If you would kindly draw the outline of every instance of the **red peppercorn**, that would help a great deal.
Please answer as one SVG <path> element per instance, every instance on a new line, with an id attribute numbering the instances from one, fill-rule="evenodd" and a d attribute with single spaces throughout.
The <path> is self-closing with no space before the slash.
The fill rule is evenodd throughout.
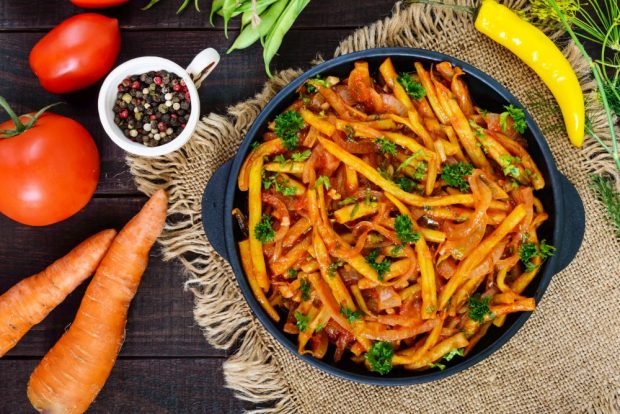
<path id="1" fill-rule="evenodd" d="M 190 101 L 191 97 L 190 99 L 190 94 L 189 92 L 185 92 L 185 99 L 186 101 Z"/>
<path id="2" fill-rule="evenodd" d="M 119 92 L 123 92 L 125 89 L 123 85 L 121 84 L 119 84 L 118 87 L 117 86 Z"/>
<path id="3" fill-rule="evenodd" d="M 174 114 L 174 113 L 170 115 L 171 117 L 171 119 L 176 119 L 178 118 L 177 114 Z"/>
<path id="4" fill-rule="evenodd" d="M 181 90 L 182 88 L 183 87 L 179 84 L 175 84 L 173 87 L 173 90 L 177 92 Z"/>
<path id="5" fill-rule="evenodd" d="M 158 130 L 164 132 L 162 131 L 166 131 L 167 127 L 167 125 L 163 122 L 159 122 L 158 125 Z"/>
<path id="6" fill-rule="evenodd" d="M 119 114 L 119 117 L 124 119 L 128 117 L 129 115 L 129 111 L 126 109 L 122 110 Z"/>
<path id="7" fill-rule="evenodd" d="M 159 76 L 155 76 L 153 79 L 154 83 L 158 85 L 161 85 L 162 83 L 162 78 Z"/>
<path id="8" fill-rule="evenodd" d="M 141 88 L 141 83 L 138 81 L 134 81 L 131 86 L 131 87 L 133 87 L 131 88 L 136 90 Z"/>
<path id="9" fill-rule="evenodd" d="M 152 120 L 156 120 L 157 117 L 155 117 L 157 116 L 153 114 L 149 116 L 149 119 Z"/>
<path id="10" fill-rule="evenodd" d="M 186 127 L 186 124 L 181 124 L 181 127 L 182 129 Z"/>

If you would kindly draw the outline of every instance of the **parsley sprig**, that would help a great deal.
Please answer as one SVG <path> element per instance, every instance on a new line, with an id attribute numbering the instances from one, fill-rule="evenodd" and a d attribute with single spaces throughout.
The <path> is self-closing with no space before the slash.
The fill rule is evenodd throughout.
<path id="1" fill-rule="evenodd" d="M 285 147 L 289 150 L 295 149 L 298 145 L 299 141 L 298 132 L 303 128 L 304 124 L 303 119 L 299 113 L 295 111 L 288 111 L 278 115 L 275 119 L 275 124 L 274 131 L 277 136 L 282 139 Z"/>
<path id="2" fill-rule="evenodd" d="M 288 180 L 279 175 L 275 175 L 267 176 L 263 175 L 263 186 L 265 190 L 269 190 L 272 186 L 276 192 L 278 192 L 288 197 L 295 196 L 297 192 L 296 188 L 292 186 L 288 185 Z"/>
<path id="3" fill-rule="evenodd" d="M 464 348 L 456 348 L 445 354 L 442 359 L 449 362 L 450 361 L 456 356 L 464 356 Z M 437 362 L 429 364 L 430 369 L 431 368 L 437 368 L 442 371 L 446 368 L 446 365 L 442 363 L 437 361 Z"/>
<path id="4" fill-rule="evenodd" d="M 347 319 L 349 323 L 353 323 L 356 320 L 362 318 L 362 313 L 358 310 L 354 311 L 343 305 L 341 305 L 340 308 L 340 313 Z"/>
<path id="5" fill-rule="evenodd" d="M 300 286 L 301 298 L 304 302 L 305 301 L 309 300 L 311 297 L 311 285 L 309 281 L 305 278 L 301 278 L 300 281 Z"/>
<path id="6" fill-rule="evenodd" d="M 426 94 L 426 92 L 422 84 L 414 80 L 414 78 L 408 73 L 401 73 L 397 78 L 398 83 L 403 87 L 409 96 L 416 100 L 422 99 Z"/>
<path id="7" fill-rule="evenodd" d="M 413 243 L 417 242 L 420 238 L 420 234 L 413 230 L 413 224 L 411 220 L 408 216 L 403 214 L 399 214 L 395 219 L 394 224 L 394 228 L 396 232 L 398 238 L 404 243 Z"/>
<path id="8" fill-rule="evenodd" d="M 317 188 L 321 186 L 321 185 L 325 187 L 325 189 L 330 189 L 331 187 L 331 185 L 329 177 L 325 176 L 319 176 L 315 181 L 314 188 Z"/>
<path id="9" fill-rule="evenodd" d="M 377 262 L 379 254 L 379 249 L 373 249 L 366 257 L 366 262 L 377 272 L 379 281 L 383 281 L 385 276 L 389 271 L 391 266 L 391 262 L 385 258 L 382 262 Z"/>
<path id="10" fill-rule="evenodd" d="M 296 320 L 296 324 L 298 328 L 301 332 L 305 332 L 307 328 L 310 321 L 310 317 L 307 315 L 299 311 L 294 312 L 294 316 Z"/>
<path id="11" fill-rule="evenodd" d="M 402 190 L 411 193 L 416 187 L 416 182 L 409 178 L 404 176 L 397 177 L 394 181 Z"/>
<path id="12" fill-rule="evenodd" d="M 392 359 L 394 355 L 394 351 L 392 346 L 389 342 L 383 341 L 379 341 L 374 343 L 370 349 L 366 352 L 365 357 L 366 360 L 370 366 L 372 371 L 376 372 L 382 375 L 384 375 L 390 372 L 392 368 Z"/>
<path id="13" fill-rule="evenodd" d="M 492 297 L 482 297 L 478 294 L 470 297 L 468 303 L 468 314 L 469 318 L 477 322 L 482 323 L 488 314 L 492 319 L 493 315 L 490 310 L 489 305 Z"/>
<path id="14" fill-rule="evenodd" d="M 506 132 L 508 128 L 508 117 L 512 118 L 514 130 L 520 133 L 524 133 L 527 128 L 527 124 L 524 112 L 522 109 L 512 105 L 504 106 L 505 111 L 500 114 L 499 122 L 503 132 Z"/>
<path id="15" fill-rule="evenodd" d="M 375 144 L 378 145 L 380 152 L 384 154 L 395 155 L 396 155 L 397 151 L 397 148 L 395 143 L 387 139 L 383 138 L 378 138 L 375 140 Z"/>
<path id="16" fill-rule="evenodd" d="M 445 165 L 442 170 L 441 177 L 446 184 L 452 187 L 458 188 L 461 192 L 465 192 L 469 190 L 469 184 L 465 178 L 472 173 L 474 168 L 471 164 L 463 162 L 456 162 L 458 163 Z"/>
<path id="17" fill-rule="evenodd" d="M 519 248 L 519 256 L 521 261 L 524 266 L 526 272 L 530 272 L 534 270 L 538 267 L 532 260 L 535 257 L 541 257 L 541 264 L 548 258 L 554 255 L 555 249 L 556 248 L 548 244 L 544 239 L 538 244 L 531 242 L 524 241 Z"/>
<path id="18" fill-rule="evenodd" d="M 271 222 L 271 218 L 268 214 L 263 214 L 260 221 L 256 225 L 254 230 L 256 239 L 263 243 L 268 243 L 274 240 L 275 236 L 275 232 L 272 226 Z"/>

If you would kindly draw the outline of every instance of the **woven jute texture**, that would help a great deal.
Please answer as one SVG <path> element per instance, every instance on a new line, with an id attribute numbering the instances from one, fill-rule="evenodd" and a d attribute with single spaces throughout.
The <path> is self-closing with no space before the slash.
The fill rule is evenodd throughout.
<path id="1" fill-rule="evenodd" d="M 234 155 L 247 130 L 261 109 L 278 90 L 301 73 L 297 70 L 285 70 L 268 83 L 260 94 L 231 108 L 226 115 L 210 114 L 202 119 L 194 137 L 186 146 L 173 154 L 153 159 L 130 157 L 128 161 L 139 189 L 148 194 L 163 186 L 168 192 L 171 202 L 171 217 L 161 240 L 163 258 L 181 260 L 189 276 L 185 286 L 195 294 L 195 317 L 210 344 L 218 348 L 236 350 L 223 367 L 227 385 L 242 399 L 257 403 L 260 413 L 445 413 L 458 412 L 481 413 L 620 413 L 620 250 L 620 245 L 604 218 L 602 207 L 588 189 L 591 171 L 614 171 L 610 160 L 598 151 L 595 142 L 589 138 L 583 150 L 572 148 L 566 138 L 559 112 L 548 90 L 531 70 L 507 51 L 475 31 L 470 14 L 445 7 L 396 4 L 392 16 L 357 31 L 341 43 L 335 54 L 339 55 L 374 47 L 419 47 L 450 54 L 478 67 L 501 82 L 526 105 L 546 135 L 559 168 L 577 188 L 585 205 L 587 220 L 585 238 L 582 248 L 570 266 L 555 276 L 543 300 L 527 323 L 508 344 L 483 362 L 468 370 L 441 381 L 417 386 L 394 388 L 361 385 L 331 377 L 303 363 L 277 343 L 256 320 L 244 300 L 228 264 L 214 252 L 203 233 L 201 219 L 201 195 L 208 180 L 217 167 Z M 595 129 L 603 134 L 603 119 L 592 93 L 593 84 L 582 76 L 582 85 L 590 102 L 589 114 Z M 569 44 L 564 51 L 577 72 L 585 76 L 588 67 Z M 521 8 L 523 0 L 515 0 L 509 6 Z"/>

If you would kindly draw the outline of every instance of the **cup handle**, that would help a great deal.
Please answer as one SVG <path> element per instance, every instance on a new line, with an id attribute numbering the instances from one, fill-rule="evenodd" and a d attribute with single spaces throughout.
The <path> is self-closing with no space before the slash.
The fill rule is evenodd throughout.
<path id="1" fill-rule="evenodd" d="M 189 65 L 186 70 L 192 79 L 196 87 L 199 88 L 206 77 L 210 74 L 220 61 L 220 56 L 216 50 L 212 48 L 207 48 L 197 54 Z"/>

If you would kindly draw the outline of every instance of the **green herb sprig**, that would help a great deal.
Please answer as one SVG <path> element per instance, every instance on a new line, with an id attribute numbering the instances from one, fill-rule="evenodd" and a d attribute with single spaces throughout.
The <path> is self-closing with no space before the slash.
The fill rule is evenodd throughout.
<path id="1" fill-rule="evenodd" d="M 394 355 L 394 351 L 392 346 L 389 342 L 383 341 L 379 341 L 374 343 L 370 349 L 365 354 L 365 358 L 370 366 L 371 370 L 382 375 L 389 373 L 392 369 L 392 359 Z"/>
<path id="2" fill-rule="evenodd" d="M 465 177 L 470 176 L 474 169 L 471 164 L 463 162 L 456 162 L 458 163 L 445 165 L 442 170 L 441 177 L 446 183 L 448 185 L 452 187 L 458 188 L 461 192 L 465 192 L 469 190 L 469 184 Z"/>
<path id="3" fill-rule="evenodd" d="M 260 221 L 256 225 L 254 230 L 256 239 L 263 243 L 268 243 L 273 241 L 275 237 L 275 232 L 272 226 L 271 222 L 271 218 L 268 214 L 263 214 Z"/>
<path id="4" fill-rule="evenodd" d="M 397 78 L 398 83 L 403 87 L 409 96 L 416 100 L 420 100 L 426 95 L 426 91 L 421 83 L 416 81 L 409 73 L 401 73 Z"/>
<path id="5" fill-rule="evenodd" d="M 282 139 L 285 147 L 289 150 L 293 150 L 298 146 L 299 142 L 298 132 L 303 128 L 304 124 L 303 119 L 299 113 L 295 111 L 288 111 L 278 115 L 275 119 L 275 124 L 274 131 L 277 136 Z"/>
<path id="6" fill-rule="evenodd" d="M 377 272 L 379 281 L 383 281 L 385 276 L 389 271 L 391 266 L 391 262 L 385 258 L 381 263 L 377 261 L 379 254 L 379 249 L 373 249 L 366 257 L 366 262 Z"/>

